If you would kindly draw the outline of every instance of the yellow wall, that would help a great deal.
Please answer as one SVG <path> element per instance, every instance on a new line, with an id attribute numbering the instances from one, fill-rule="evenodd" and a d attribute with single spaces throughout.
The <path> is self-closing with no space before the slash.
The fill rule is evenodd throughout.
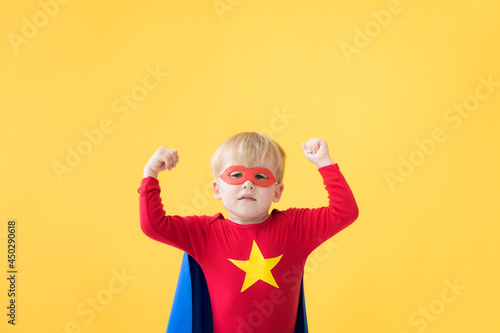
<path id="1" fill-rule="evenodd" d="M 239 131 L 261 131 L 274 137 L 288 152 L 284 199 L 275 208 L 319 206 L 327 203 L 320 177 L 301 152 L 301 142 L 313 137 L 324 138 L 355 194 L 360 208 L 360 219 L 312 255 L 306 269 L 307 308 L 311 332 L 492 332 L 498 329 L 499 296 L 498 241 L 498 151 L 500 124 L 499 2 L 487 0 L 461 2 L 417 0 L 363 1 L 142 1 L 138 2 L 33 0 L 3 4 L 0 13 L 0 133 L 1 137 L 0 192 L 1 332 L 163 332 L 167 323 L 182 253 L 145 237 L 139 228 L 137 191 L 145 163 L 160 145 L 178 149 L 181 158 L 177 169 L 160 175 L 163 202 L 171 213 L 213 214 L 224 207 L 204 191 L 211 180 L 208 163 L 212 152 L 222 140 Z M 16 326 L 8 325 L 7 221 L 16 220 Z"/>

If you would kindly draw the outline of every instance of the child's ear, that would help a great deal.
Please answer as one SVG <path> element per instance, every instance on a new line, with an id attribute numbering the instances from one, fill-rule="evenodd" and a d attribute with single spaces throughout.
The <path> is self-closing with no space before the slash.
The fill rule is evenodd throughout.
<path id="1" fill-rule="evenodd" d="M 217 180 L 214 179 L 212 182 L 212 184 L 214 196 L 217 200 L 220 200 L 221 198 L 219 185 Z"/>
<path id="2" fill-rule="evenodd" d="M 280 199 L 284 189 L 284 184 L 280 183 L 275 186 L 274 196 L 273 198 L 273 202 L 278 203 Z"/>

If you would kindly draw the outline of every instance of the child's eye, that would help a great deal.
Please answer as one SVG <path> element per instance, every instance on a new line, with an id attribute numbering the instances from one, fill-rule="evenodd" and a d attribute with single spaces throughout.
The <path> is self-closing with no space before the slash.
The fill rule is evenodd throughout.
<path id="1" fill-rule="evenodd" d="M 229 175 L 232 178 L 240 178 L 244 175 L 240 172 L 234 172 Z"/>
<path id="2" fill-rule="evenodd" d="M 266 180 L 269 178 L 265 175 L 260 173 L 256 173 L 255 176 L 256 179 L 259 180 Z"/>

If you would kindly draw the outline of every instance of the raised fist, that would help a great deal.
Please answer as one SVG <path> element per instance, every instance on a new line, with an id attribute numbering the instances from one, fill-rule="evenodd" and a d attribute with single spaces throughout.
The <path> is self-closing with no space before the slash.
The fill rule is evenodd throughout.
<path id="1" fill-rule="evenodd" d="M 179 155 L 175 149 L 166 148 L 162 146 L 154 153 L 147 163 L 144 169 L 144 177 L 152 176 L 151 177 L 158 177 L 158 173 L 168 169 L 168 170 L 172 170 L 176 165 L 179 161 Z"/>

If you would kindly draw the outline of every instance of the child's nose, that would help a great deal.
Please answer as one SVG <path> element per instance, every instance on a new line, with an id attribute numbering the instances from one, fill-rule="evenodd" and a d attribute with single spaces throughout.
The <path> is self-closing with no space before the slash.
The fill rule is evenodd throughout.
<path id="1" fill-rule="evenodd" d="M 248 179 L 244 182 L 243 183 L 243 188 L 254 188 L 255 184 L 250 180 Z"/>

